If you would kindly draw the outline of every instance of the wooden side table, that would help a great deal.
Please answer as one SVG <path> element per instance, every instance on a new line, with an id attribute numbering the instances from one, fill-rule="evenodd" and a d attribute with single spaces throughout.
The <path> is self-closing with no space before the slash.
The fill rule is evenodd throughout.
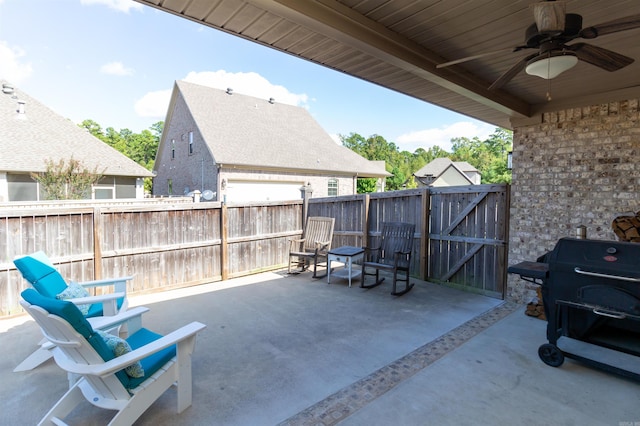
<path id="1" fill-rule="evenodd" d="M 361 262 L 364 258 L 364 249 L 360 247 L 347 246 L 343 246 L 338 248 L 330 250 L 327 257 L 327 283 L 330 284 L 330 279 L 332 275 L 348 279 L 349 283 L 349 287 L 351 287 L 351 282 L 353 278 L 358 278 L 361 274 L 361 270 L 352 271 L 352 267 L 355 262 Z M 331 262 L 333 261 L 342 263 L 345 265 L 344 269 L 338 270 L 332 274 L 331 269 Z"/>

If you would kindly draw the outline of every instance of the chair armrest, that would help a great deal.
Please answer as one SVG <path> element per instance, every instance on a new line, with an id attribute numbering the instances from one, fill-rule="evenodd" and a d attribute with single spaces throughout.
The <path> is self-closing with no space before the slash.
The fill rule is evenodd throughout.
<path id="1" fill-rule="evenodd" d="M 321 242 L 322 241 L 317 241 L 315 242 L 317 250 L 318 249 L 322 249 L 328 247 L 331 243 L 331 241 Z"/>
<path id="2" fill-rule="evenodd" d="M 103 315 L 108 316 L 112 316 L 118 313 L 118 309 L 117 304 L 117 300 L 126 297 L 126 292 L 118 292 L 103 295 L 91 296 L 79 298 L 67 299 L 76 305 L 80 305 L 100 303 L 103 305 Z M 127 308 L 125 304 L 123 304 L 123 308 Z"/>
<path id="3" fill-rule="evenodd" d="M 368 261 L 366 260 L 374 257 L 374 253 L 375 255 L 376 260 L 378 259 L 380 255 L 379 254 L 381 250 L 381 247 L 362 247 L 364 251 L 364 261 Z"/>
<path id="4" fill-rule="evenodd" d="M 107 362 L 98 364 L 86 365 L 77 364 L 69 359 L 65 354 L 58 350 L 54 354 L 56 361 L 61 368 L 69 372 L 82 375 L 93 375 L 103 377 L 121 370 L 135 362 L 147 357 L 152 354 L 173 345 L 178 344 L 179 347 L 177 352 L 180 352 L 180 344 L 193 342 L 196 334 L 207 326 L 195 321 L 174 331 L 157 340 L 152 342 L 124 355 L 117 357 Z"/>
<path id="5" fill-rule="evenodd" d="M 114 300 L 118 300 L 118 299 L 126 297 L 126 293 L 122 292 L 112 293 L 108 294 L 92 296 L 67 299 L 66 300 L 71 302 L 76 305 L 80 305 L 100 303 L 108 302 Z"/>
<path id="6" fill-rule="evenodd" d="M 87 319 L 93 329 L 102 330 L 108 330 L 126 323 L 128 326 L 128 331 L 131 335 L 141 328 L 142 320 L 142 314 L 148 312 L 149 308 L 140 306 L 142 307 L 136 307 L 112 316 L 105 316 L 89 318 Z"/>
<path id="7" fill-rule="evenodd" d="M 307 239 L 290 239 L 291 244 L 290 245 L 290 251 L 298 251 L 302 250 L 303 245 L 306 240 Z"/>
<path id="8" fill-rule="evenodd" d="M 126 283 L 134 278 L 135 275 L 119 277 L 88 281 L 80 282 L 78 284 L 86 288 L 90 288 L 102 286 L 109 286 L 113 285 L 116 292 L 126 292 Z"/>

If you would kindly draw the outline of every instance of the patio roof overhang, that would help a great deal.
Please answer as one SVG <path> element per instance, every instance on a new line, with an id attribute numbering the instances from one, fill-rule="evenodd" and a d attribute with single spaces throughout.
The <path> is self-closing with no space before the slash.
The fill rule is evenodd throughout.
<path id="1" fill-rule="evenodd" d="M 531 48 L 512 53 L 509 48 L 524 44 L 525 29 L 534 22 L 530 1 L 494 0 L 423 0 L 364 1 L 346 0 L 135 0 L 141 3 L 267 46 L 428 102 L 501 127 L 510 128 L 543 112 L 640 97 L 640 29 L 608 34 L 589 40 L 577 40 L 608 49 L 636 59 L 631 65 L 612 73 L 581 61 L 572 69 L 551 80 L 546 80 L 520 72 L 501 89 L 489 90 L 490 84 L 518 61 L 537 50 Z M 640 3 L 636 0 L 619 0 L 607 2 L 597 0 L 565 1 L 567 12 L 583 15 L 583 28 L 640 13 Z M 436 68 L 441 63 L 502 49 L 501 52 L 444 68 Z"/>

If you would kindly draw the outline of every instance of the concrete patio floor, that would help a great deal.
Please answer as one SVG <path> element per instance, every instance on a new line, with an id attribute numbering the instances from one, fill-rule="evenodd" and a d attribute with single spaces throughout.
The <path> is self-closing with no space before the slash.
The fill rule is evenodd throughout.
<path id="1" fill-rule="evenodd" d="M 338 280 L 327 286 L 325 279 L 312 280 L 311 274 L 266 273 L 174 291 L 131 297 L 131 306 L 146 305 L 152 310 L 144 316 L 143 325 L 162 334 L 196 319 L 208 326 L 199 336 L 193 359 L 193 405 L 178 416 L 174 389 L 167 391 L 135 424 L 144 425 L 467 425 L 640 425 L 639 383 L 567 360 L 560 368 L 548 367 L 539 360 L 536 349 L 545 341 L 546 322 L 523 315 L 525 307 L 420 281 L 410 293 L 399 298 L 391 296 L 389 282 L 370 290 L 347 286 L 346 281 Z M 41 336 L 34 322 L 25 317 L 0 321 L 0 423 L 6 425 L 36 424 L 67 388 L 66 376 L 51 360 L 30 372 L 13 373 L 12 369 L 34 350 Z M 71 424 L 85 425 L 106 424 L 112 413 L 96 409 L 87 403 L 68 418 Z"/>

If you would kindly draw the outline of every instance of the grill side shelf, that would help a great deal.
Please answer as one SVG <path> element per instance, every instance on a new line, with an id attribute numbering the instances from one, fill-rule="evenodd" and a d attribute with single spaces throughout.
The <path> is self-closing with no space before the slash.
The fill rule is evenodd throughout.
<path id="1" fill-rule="evenodd" d="M 538 262 L 524 261 L 508 267 L 508 273 L 516 274 L 520 276 L 521 279 L 538 285 L 542 285 L 548 277 L 549 273 L 549 263 Z"/>

